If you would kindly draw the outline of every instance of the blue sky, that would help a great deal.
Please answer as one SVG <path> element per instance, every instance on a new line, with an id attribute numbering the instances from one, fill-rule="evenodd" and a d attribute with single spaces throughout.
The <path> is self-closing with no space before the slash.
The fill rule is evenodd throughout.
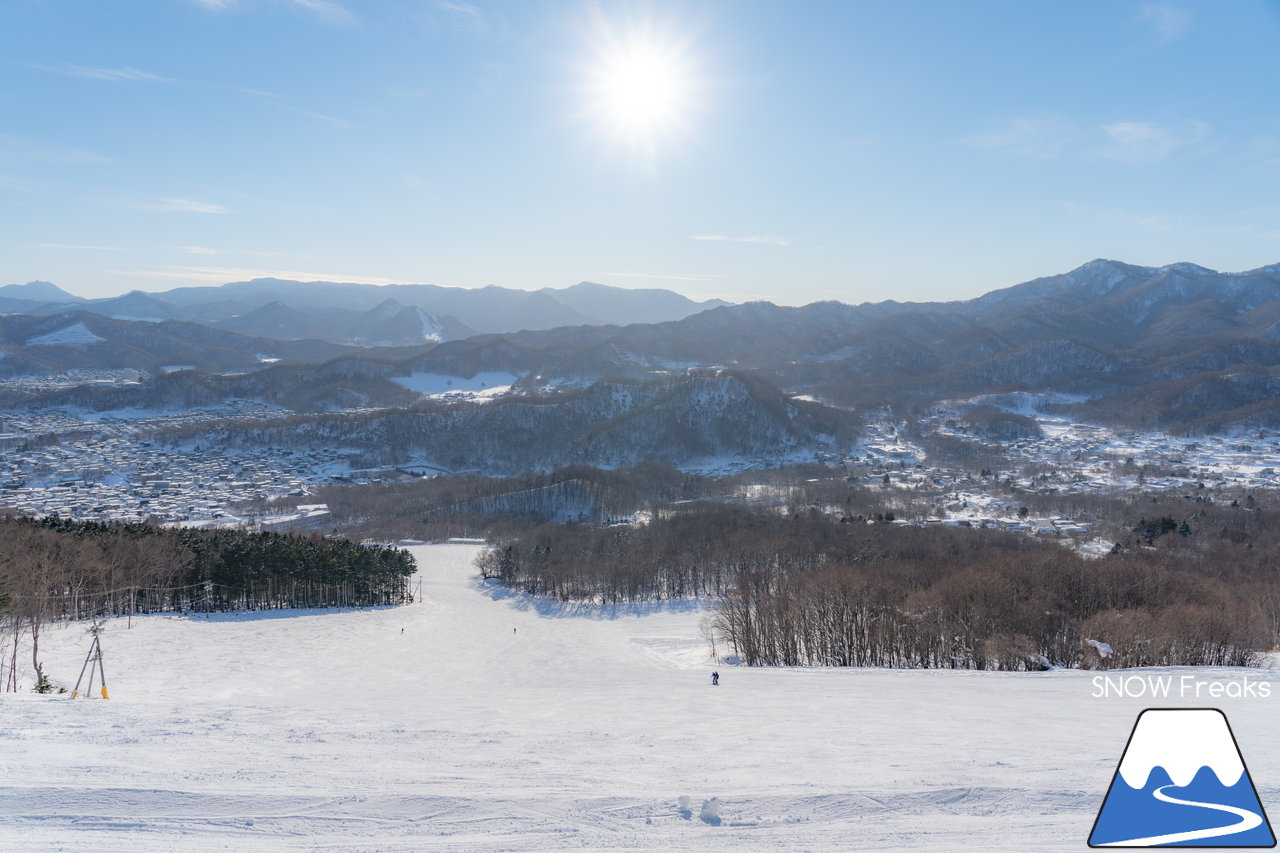
<path id="1" fill-rule="evenodd" d="M 1247 269 L 1280 261 L 1280 1 L 1218 2 L 951 2 L 507 2 L 436 0 L 5 0 L 0 13 L 0 283 L 46 279 L 85 297 L 245 279 L 258 276 L 536 288 L 590 280 L 623 287 L 668 287 L 694 296 L 779 302 L 957 299 L 1107 257 L 1153 266 L 1185 260 L 1220 269 Z"/>

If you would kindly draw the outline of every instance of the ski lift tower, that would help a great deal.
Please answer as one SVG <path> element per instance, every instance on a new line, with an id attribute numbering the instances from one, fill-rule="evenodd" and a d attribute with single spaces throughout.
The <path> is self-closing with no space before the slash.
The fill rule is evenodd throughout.
<path id="1" fill-rule="evenodd" d="M 80 692 L 80 688 L 87 670 L 88 676 L 88 682 L 86 688 L 86 699 L 92 693 L 95 671 L 99 674 L 101 683 L 100 694 L 103 700 L 109 699 L 102 660 L 102 652 L 100 642 L 100 634 L 104 627 L 96 621 L 87 631 L 92 635 L 92 641 L 79 677 L 71 698 L 76 699 Z"/>

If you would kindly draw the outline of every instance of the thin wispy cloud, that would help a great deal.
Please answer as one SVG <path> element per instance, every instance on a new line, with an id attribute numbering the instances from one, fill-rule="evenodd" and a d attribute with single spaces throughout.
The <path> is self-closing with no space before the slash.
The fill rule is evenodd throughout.
<path id="1" fill-rule="evenodd" d="M 221 283 L 266 278 L 272 278 L 302 281 L 325 281 L 381 285 L 410 283 L 403 280 L 358 274 L 217 266 L 167 266 L 138 269 L 112 271 L 114 275 L 212 283 Z"/>
<path id="2" fill-rule="evenodd" d="M 63 62 L 56 65 L 30 65 L 29 67 L 44 71 L 73 77 L 102 80 L 110 82 L 150 82 L 173 83 L 174 79 L 128 67 L 111 68 L 84 66 Z"/>
<path id="3" fill-rule="evenodd" d="M 707 274 L 650 273 L 636 272 L 607 272 L 602 275 L 609 277 L 636 278 L 658 280 L 691 281 L 705 281 L 725 278 L 724 276 Z"/>
<path id="4" fill-rule="evenodd" d="M 484 38 L 502 38 L 506 31 L 506 20 L 502 14 L 493 12 L 479 5 L 463 0 L 424 0 L 419 12 L 410 12 L 410 17 L 427 30 L 434 30 L 443 25 L 465 33 Z"/>
<path id="5" fill-rule="evenodd" d="M 286 111 L 346 129 L 353 127 L 350 123 L 342 119 L 327 115 L 306 110 L 281 103 L 277 103 L 273 102 L 275 106 Z"/>
<path id="6" fill-rule="evenodd" d="M 225 250 L 208 247 L 196 246 L 179 246 L 178 250 L 187 254 L 206 256 L 239 255 L 262 257 L 285 257 L 287 253 L 252 250 Z"/>
<path id="7" fill-rule="evenodd" d="M 1178 142 L 1171 133 L 1158 125 L 1142 122 L 1118 122 L 1102 127 L 1112 144 L 1107 152 L 1110 157 L 1132 160 L 1145 160 L 1158 159 L 1166 156 L 1178 147 Z"/>
<path id="8" fill-rule="evenodd" d="M 36 243 L 28 246 L 28 248 L 39 249 L 90 251 L 123 252 L 129 250 L 121 247 L 94 245 L 66 244 L 59 243 Z"/>
<path id="9" fill-rule="evenodd" d="M 340 118 L 299 108 L 280 101 L 277 94 L 261 90 L 239 87 L 231 87 L 236 91 L 259 99 L 275 108 L 346 129 L 353 127 L 350 123 Z"/>
<path id="10" fill-rule="evenodd" d="M 307 11 L 332 24 L 351 25 L 357 23 L 355 16 L 344 6 L 334 0 L 275 0 L 277 2 Z M 219 12 L 238 10 L 255 5 L 264 5 L 258 0 L 191 0 L 196 5 L 212 11 Z"/>
<path id="11" fill-rule="evenodd" d="M 176 198 L 160 198 L 152 202 L 141 205 L 139 209 L 147 211 L 160 212 L 174 212 L 208 214 L 225 214 L 233 212 L 225 206 L 190 199 Z"/>
<path id="12" fill-rule="evenodd" d="M 89 150 L 47 141 L 0 133 L 0 163 L 40 164 L 47 165 L 97 165 L 111 163 L 111 159 L 95 152 Z"/>
<path id="13" fill-rule="evenodd" d="M 1081 136 L 1081 131 L 1074 123 L 1064 117 L 1055 114 L 1041 113 L 1011 118 L 1001 126 L 967 137 L 963 141 L 973 147 L 981 149 L 1001 151 L 1035 159 L 1053 159 L 1066 153 Z"/>
<path id="14" fill-rule="evenodd" d="M 719 234 L 693 235 L 693 240 L 704 241 L 740 243 L 773 245 L 783 247 L 788 247 L 792 245 L 792 240 L 783 236 L 773 235 L 746 235 L 738 236 Z"/>
<path id="15" fill-rule="evenodd" d="M 1170 44 L 1180 39 L 1188 33 L 1191 27 L 1192 15 L 1190 11 L 1176 7 L 1169 3 L 1144 3 L 1137 18 L 1140 23 L 1147 26 L 1155 33 L 1161 44 Z"/>
<path id="16" fill-rule="evenodd" d="M 1098 151 L 1098 157 L 1136 162 L 1150 162 L 1165 159 L 1176 152 L 1191 149 L 1209 139 L 1213 132 L 1209 125 L 1200 121 L 1183 122 L 1176 126 L 1136 121 L 1122 121 L 1102 126 L 1108 141 Z"/>
<path id="17" fill-rule="evenodd" d="M 1000 126 L 962 139 L 963 143 L 975 148 L 1035 159 L 1062 159 L 1088 162 L 1102 160 L 1148 163 L 1163 160 L 1175 154 L 1203 150 L 1214 134 L 1211 126 L 1202 121 L 1190 120 L 1163 122 L 1121 120 L 1103 124 L 1078 123 L 1060 115 L 1042 114 L 1012 118 Z"/>
<path id="18" fill-rule="evenodd" d="M 490 27 L 490 20 L 483 9 L 477 5 L 459 0 L 428 0 L 428 5 L 433 9 L 444 14 L 452 23 L 460 28 L 479 33 L 487 32 Z"/>
<path id="19" fill-rule="evenodd" d="M 331 23 L 349 25 L 357 23 L 354 15 L 342 5 L 331 0 L 288 0 L 292 5 L 306 10 Z"/>
<path id="20" fill-rule="evenodd" d="M 456 0 L 430 0 L 430 5 L 436 9 L 461 16 L 479 22 L 484 20 L 484 12 L 480 7 L 473 4 Z"/>

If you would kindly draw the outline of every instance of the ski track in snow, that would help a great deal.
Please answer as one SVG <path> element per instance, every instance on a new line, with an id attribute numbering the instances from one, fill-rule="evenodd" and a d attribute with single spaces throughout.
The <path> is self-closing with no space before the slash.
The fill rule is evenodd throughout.
<path id="1" fill-rule="evenodd" d="M 515 594 L 479 580 L 472 564 L 479 545 L 417 546 L 425 603 L 360 611 L 293 611 L 204 617 L 156 616 L 109 622 L 102 640 L 111 701 L 20 695 L 0 696 L 0 851 L 330 850 L 334 851 L 717 850 L 1082 851 L 1141 700 L 1091 699 L 1091 672 L 1003 673 L 736 667 L 711 661 L 700 626 L 707 612 L 694 602 L 608 606 L 558 603 Z M 1266 803 L 1280 777 L 1280 744 L 1270 737 L 1272 699 L 1225 704 Z M 56 682 L 73 683 L 89 643 L 83 624 L 46 630 L 45 669 Z M 720 824 L 699 819 L 699 803 L 719 797 Z M 1250 669 L 1251 678 L 1280 678 L 1280 673 Z M 712 667 L 722 672 L 720 687 L 708 684 Z"/>

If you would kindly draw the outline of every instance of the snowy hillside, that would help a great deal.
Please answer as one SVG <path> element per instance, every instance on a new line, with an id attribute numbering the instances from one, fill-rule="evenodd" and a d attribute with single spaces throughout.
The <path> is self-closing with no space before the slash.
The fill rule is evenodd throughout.
<path id="1" fill-rule="evenodd" d="M 26 346 L 90 346 L 103 340 L 86 327 L 82 321 L 32 338 L 26 342 Z"/>
<path id="2" fill-rule="evenodd" d="M 718 470 L 750 464 L 775 465 L 791 460 L 812 460 L 816 452 L 839 451 L 850 445 L 858 423 L 851 413 L 808 402 L 791 400 L 764 383 L 732 374 L 670 377 L 665 382 L 599 382 L 589 387 L 527 395 L 491 397 L 510 374 L 490 370 L 465 379 L 459 376 L 420 372 L 397 380 L 407 387 L 452 398 L 474 388 L 472 404 L 373 411 L 230 427 L 209 438 L 223 448 L 340 448 L 361 455 L 363 466 L 417 464 L 449 471 L 486 471 L 500 474 L 580 464 L 616 467 L 657 460 L 689 469 Z"/>
<path id="3" fill-rule="evenodd" d="M 618 609 L 533 600 L 483 585 L 472 566 L 477 545 L 415 547 L 425 603 L 364 612 L 285 612 L 219 617 L 150 617 L 110 623 L 102 639 L 111 700 L 76 701 L 27 693 L 0 696 L 0 850 L 191 851 L 220 850 L 466 851 L 677 850 L 1076 851 L 1084 845 L 1139 709 L 1178 700 L 1094 698 L 1093 674 L 744 668 L 720 663 L 721 685 L 712 688 L 700 608 L 689 603 Z M 1275 699 L 1221 699 L 1265 805 L 1280 798 L 1280 742 L 1272 736 Z M 57 681 L 73 684 L 89 642 L 81 624 L 48 632 L 46 670 Z M 1200 671 L 1195 677 L 1239 681 L 1245 671 Z"/>

